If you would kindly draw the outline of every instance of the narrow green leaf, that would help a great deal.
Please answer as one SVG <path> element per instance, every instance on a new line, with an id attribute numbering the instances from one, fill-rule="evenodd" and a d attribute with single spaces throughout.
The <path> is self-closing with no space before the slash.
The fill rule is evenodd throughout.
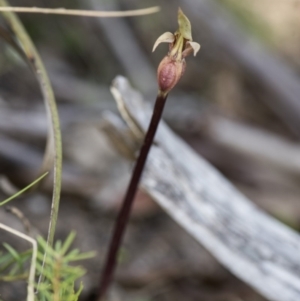
<path id="1" fill-rule="evenodd" d="M 19 196 L 32 187 L 44 178 L 48 173 L 49 172 L 45 172 L 44 174 L 27 186 L 23 189 L 13 195 L 0 203 L 0 206 L 2 206 L 6 204 L 10 201 L 14 199 Z"/>
<path id="2" fill-rule="evenodd" d="M 61 251 L 60 252 L 61 255 L 65 255 L 65 254 L 70 247 L 75 238 L 76 234 L 73 230 L 68 236 L 62 247 Z"/>
<path id="3" fill-rule="evenodd" d="M 12 247 L 8 244 L 7 243 L 3 243 L 3 245 L 11 255 L 13 257 L 17 264 L 19 269 L 21 270 L 22 268 L 22 264 L 20 260 L 21 258 L 18 252 Z"/>
<path id="4" fill-rule="evenodd" d="M 62 247 L 62 243 L 59 239 L 58 241 L 56 241 L 54 249 L 56 252 L 60 252 L 59 251 Z"/>
<path id="5" fill-rule="evenodd" d="M 82 253 L 77 255 L 72 258 L 69 259 L 70 262 L 72 262 L 88 259 L 95 257 L 96 253 L 96 252 L 91 251 L 91 252 Z"/>

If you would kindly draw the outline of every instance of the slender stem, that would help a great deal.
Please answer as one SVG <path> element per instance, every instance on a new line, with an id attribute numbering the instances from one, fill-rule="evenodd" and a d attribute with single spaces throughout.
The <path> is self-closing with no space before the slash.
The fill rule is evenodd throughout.
<path id="1" fill-rule="evenodd" d="M 164 94 L 159 92 L 157 97 L 149 127 L 145 137 L 144 142 L 142 147 L 133 172 L 121 209 L 119 213 L 114 227 L 113 234 L 110 244 L 99 288 L 97 301 L 100 301 L 104 295 L 111 281 L 116 265 L 117 254 L 121 244 L 122 238 L 124 234 L 126 226 L 128 222 L 131 209 L 138 186 L 145 164 L 147 157 L 155 135 L 163 110 L 168 94 Z"/>

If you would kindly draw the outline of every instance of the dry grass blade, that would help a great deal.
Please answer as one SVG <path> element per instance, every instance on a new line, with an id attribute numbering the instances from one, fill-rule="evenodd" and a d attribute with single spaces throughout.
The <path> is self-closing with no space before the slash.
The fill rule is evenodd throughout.
<path id="1" fill-rule="evenodd" d="M 60 8 L 54 9 L 34 7 L 11 7 L 7 6 L 5 7 L 0 7 L 0 11 L 5 12 L 31 13 L 45 14 L 68 15 L 76 16 L 97 17 L 103 17 L 101 18 L 110 17 L 128 17 L 146 15 L 156 13 L 161 9 L 157 6 L 151 7 L 143 9 L 130 10 L 126 11 L 100 11 L 80 10 Z"/>
<path id="2" fill-rule="evenodd" d="M 41 88 L 47 112 L 49 128 L 48 133 L 48 138 L 44 160 L 44 169 L 49 169 L 50 164 L 54 163 L 54 175 L 53 192 L 49 228 L 47 241 L 52 247 L 58 214 L 61 186 L 62 158 L 62 151 L 61 136 L 59 118 L 53 91 L 47 73 L 40 57 L 34 45 L 17 16 L 12 12 L 3 12 L 4 17 L 21 45 L 25 55 L 29 63 L 37 78 Z M 0 0 L 0 7 L 9 7 L 5 0 Z"/>

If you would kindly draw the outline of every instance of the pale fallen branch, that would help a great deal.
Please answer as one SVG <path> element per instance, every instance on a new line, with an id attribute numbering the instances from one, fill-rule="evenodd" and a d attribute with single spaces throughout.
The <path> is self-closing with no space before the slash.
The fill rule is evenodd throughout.
<path id="1" fill-rule="evenodd" d="M 294 231 L 261 210 L 243 195 L 211 165 L 204 160 L 179 138 L 162 122 L 155 140 L 156 144 L 152 148 L 142 183 L 143 188 L 153 197 L 168 214 L 200 243 L 206 247 L 216 258 L 220 262 L 239 278 L 247 283 L 267 298 L 274 301 L 300 301 L 300 236 Z M 117 77 L 113 84 L 112 90 L 119 101 L 123 101 L 128 114 L 142 129 L 146 130 L 151 114 L 151 109 L 143 100 L 141 95 L 132 89 L 127 80 L 122 77 Z M 168 104 L 172 106 L 172 99 L 170 99 Z"/>

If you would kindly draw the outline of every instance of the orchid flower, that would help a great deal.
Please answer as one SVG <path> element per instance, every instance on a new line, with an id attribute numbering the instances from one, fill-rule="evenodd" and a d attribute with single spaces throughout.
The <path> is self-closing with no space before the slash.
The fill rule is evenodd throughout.
<path id="1" fill-rule="evenodd" d="M 159 37 L 156 41 L 153 47 L 153 52 L 160 43 L 169 43 L 169 51 L 167 55 L 163 59 L 158 67 L 157 75 L 159 87 L 161 93 L 166 94 L 175 86 L 183 74 L 185 70 L 186 63 L 184 58 L 193 53 L 194 57 L 200 49 L 200 44 L 193 41 L 191 31 L 191 24 L 188 18 L 184 14 L 180 8 L 178 10 L 178 19 L 179 29 L 173 34 L 170 32 L 166 32 Z"/>

